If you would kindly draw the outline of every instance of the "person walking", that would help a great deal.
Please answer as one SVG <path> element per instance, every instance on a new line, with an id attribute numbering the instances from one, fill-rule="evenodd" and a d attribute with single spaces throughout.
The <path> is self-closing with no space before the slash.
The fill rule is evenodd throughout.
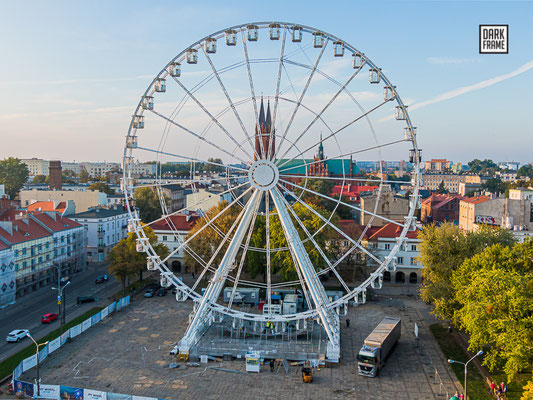
<path id="1" fill-rule="evenodd" d="M 495 391 L 496 385 L 492 380 L 490 383 L 490 393 L 491 395 L 495 395 L 496 394 Z"/>
<path id="2" fill-rule="evenodd" d="M 346 327 L 348 328 L 350 325 L 350 319 L 348 318 L 346 318 Z"/>
<path id="3" fill-rule="evenodd" d="M 272 374 L 274 372 L 275 364 L 275 363 L 273 359 L 271 359 L 269 364 L 270 366 L 270 370 Z"/>
<path id="4" fill-rule="evenodd" d="M 504 398 L 506 397 L 507 387 L 505 383 L 503 382 L 502 381 L 500 385 L 501 389 L 501 392 Z"/>

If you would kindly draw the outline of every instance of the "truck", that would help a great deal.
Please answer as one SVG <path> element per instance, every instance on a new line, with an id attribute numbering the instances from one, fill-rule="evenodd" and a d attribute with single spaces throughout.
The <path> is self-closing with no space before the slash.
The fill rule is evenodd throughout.
<path id="1" fill-rule="evenodd" d="M 364 341 L 363 345 L 358 354 L 358 371 L 359 375 L 371 377 L 376 377 L 379 371 L 383 366 L 386 359 L 390 354 L 392 350 L 397 343 L 401 335 L 401 318 L 385 317 L 373 331 L 369 335 Z"/>

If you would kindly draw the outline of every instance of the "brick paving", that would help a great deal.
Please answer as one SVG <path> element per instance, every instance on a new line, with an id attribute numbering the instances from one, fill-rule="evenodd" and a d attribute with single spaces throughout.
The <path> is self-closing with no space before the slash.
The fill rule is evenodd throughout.
<path id="1" fill-rule="evenodd" d="M 260 374 L 246 374 L 243 360 L 215 362 L 193 366 L 184 363 L 177 369 L 167 369 L 168 364 L 177 360 L 168 352 L 185 331 L 191 303 L 176 302 L 173 296 L 148 298 L 136 298 L 130 305 L 74 339 L 71 343 L 49 356 L 41 367 L 42 383 L 67 385 L 112 392 L 170 399 L 217 399 L 221 398 L 246 399 L 267 397 L 295 399 L 445 399 L 445 389 L 451 394 L 460 387 L 428 329 L 427 306 L 412 299 L 375 301 L 349 310 L 350 326 L 347 329 L 342 317 L 341 346 L 342 360 L 340 364 L 316 370 L 312 384 L 303 384 L 298 367 L 291 367 L 286 375 L 283 365 L 271 374 L 268 365 L 263 366 Z M 364 339 L 385 315 L 402 317 L 402 337 L 377 378 L 362 377 L 357 374 L 356 355 Z M 416 341 L 413 332 L 415 322 L 420 326 L 420 340 Z M 35 371 L 31 370 L 22 376 L 22 380 L 33 380 Z M 223 368 L 241 372 L 220 371 L 213 368 Z M 444 385 L 440 385 L 439 376 Z"/>

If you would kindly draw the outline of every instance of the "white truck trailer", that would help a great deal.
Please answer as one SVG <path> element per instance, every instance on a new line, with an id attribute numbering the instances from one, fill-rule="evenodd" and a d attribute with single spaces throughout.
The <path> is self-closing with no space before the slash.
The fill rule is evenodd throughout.
<path id="1" fill-rule="evenodd" d="M 360 350 L 358 356 L 358 373 L 364 376 L 375 377 L 383 366 L 386 359 L 398 341 L 401 335 L 401 321 L 399 318 L 385 317 L 375 329 L 370 334 L 364 341 L 363 347 Z"/>

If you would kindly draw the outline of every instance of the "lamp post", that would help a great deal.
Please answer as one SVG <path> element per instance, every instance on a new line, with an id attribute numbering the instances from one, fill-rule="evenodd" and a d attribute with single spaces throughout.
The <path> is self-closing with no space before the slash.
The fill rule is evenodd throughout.
<path id="1" fill-rule="evenodd" d="M 64 305 L 63 291 L 70 283 L 70 281 L 61 287 L 60 282 L 57 283 L 59 283 L 57 288 L 53 287 L 52 286 L 52 290 L 57 290 L 58 292 L 58 297 L 57 295 L 59 311 L 60 327 L 60 335 L 62 335 L 63 331 L 63 325 L 65 322 L 65 316 L 66 308 Z M 63 313 L 62 310 L 62 303 L 63 305 Z"/>
<path id="2" fill-rule="evenodd" d="M 449 364 L 454 363 L 458 363 L 464 365 L 465 379 L 464 384 L 465 400 L 467 400 L 467 367 L 470 362 L 475 358 L 483 354 L 483 350 L 480 350 L 480 351 L 467 361 L 466 363 L 459 361 L 448 359 Z"/>
<path id="3" fill-rule="evenodd" d="M 39 344 L 38 344 L 30 334 L 29 331 L 26 335 L 33 341 L 36 346 L 36 352 L 37 366 L 36 364 L 37 370 L 36 368 L 37 374 L 37 396 L 40 396 L 40 377 L 39 362 L 40 364 L 39 355 L 39 347 L 42 346 L 46 346 L 49 342 L 47 341 L 43 343 Z"/>

